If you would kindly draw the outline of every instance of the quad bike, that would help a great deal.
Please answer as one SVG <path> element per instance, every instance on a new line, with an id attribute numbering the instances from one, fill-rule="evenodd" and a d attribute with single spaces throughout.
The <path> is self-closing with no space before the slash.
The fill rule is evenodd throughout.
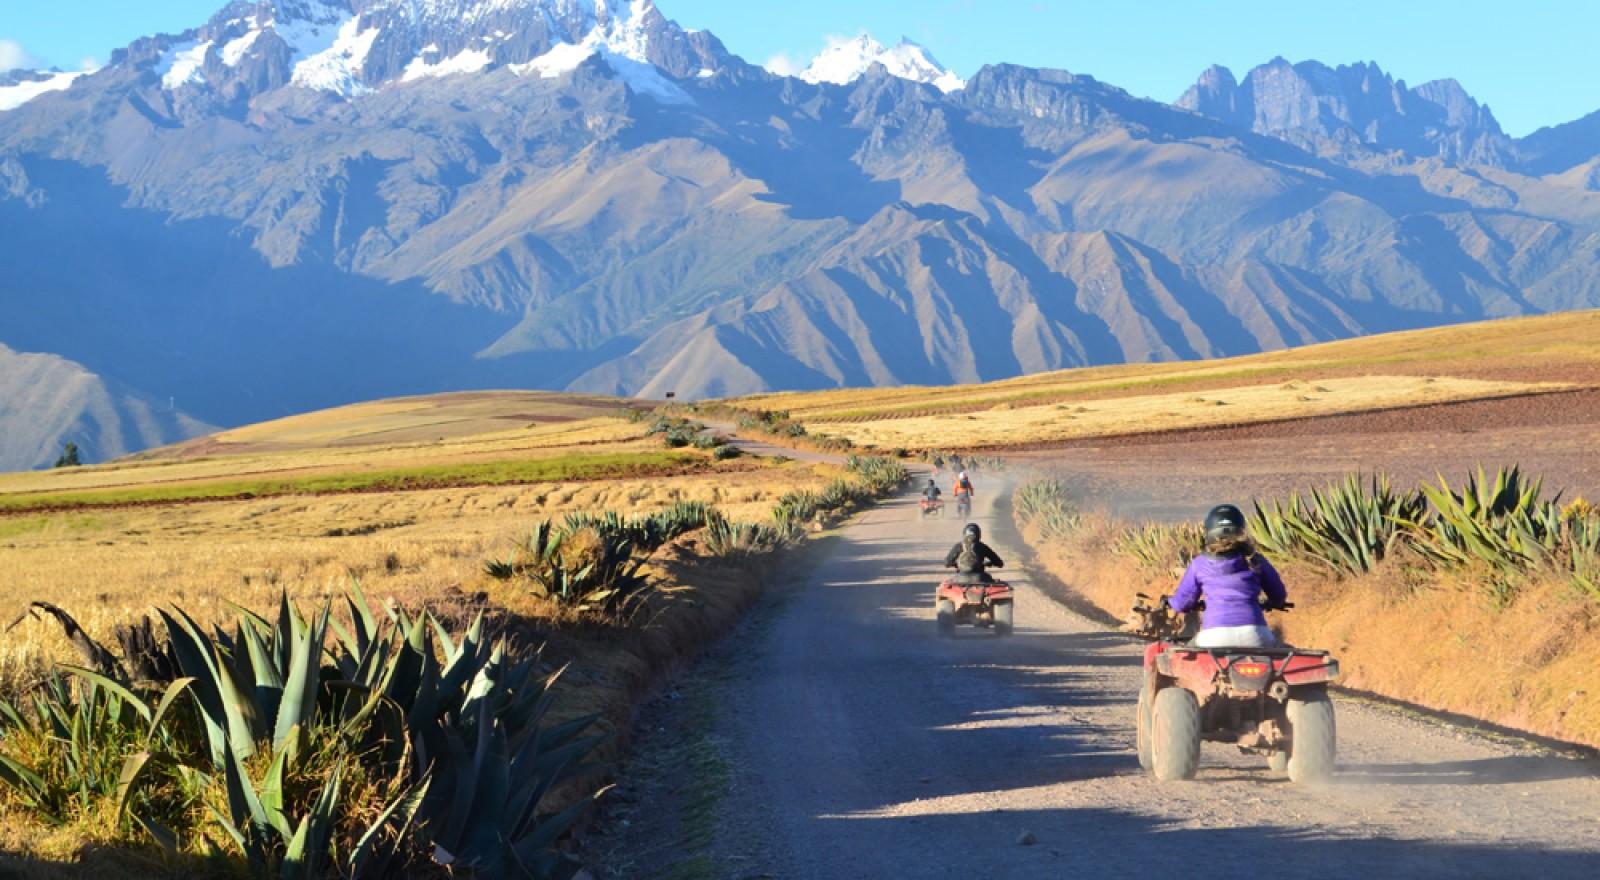
<path id="1" fill-rule="evenodd" d="M 1153 607 L 1143 593 L 1133 608 L 1137 622 L 1130 630 L 1156 640 L 1146 648 L 1136 718 L 1139 765 L 1162 781 L 1192 779 L 1197 772 L 1202 739 L 1236 744 L 1242 752 L 1266 756 L 1269 767 L 1296 782 L 1319 782 L 1333 775 L 1336 757 L 1335 711 L 1326 688 L 1339 677 L 1339 662 L 1327 653 L 1284 646 L 1241 648 L 1199 648 L 1187 643 L 1195 630 L 1193 615 L 1172 611 L 1163 595 Z"/>
<path id="2" fill-rule="evenodd" d="M 922 518 L 938 517 L 942 518 L 944 513 L 945 503 L 942 499 L 930 499 L 925 497 L 920 500 L 920 514 Z"/>
<path id="3" fill-rule="evenodd" d="M 972 497 L 970 493 L 961 493 L 957 495 L 957 514 L 964 523 L 970 518 L 972 510 Z"/>
<path id="4" fill-rule="evenodd" d="M 996 581 L 984 582 L 968 575 L 949 575 L 936 589 L 935 600 L 936 620 L 939 636 L 951 638 L 957 625 L 992 628 L 997 636 L 1007 636 L 1013 632 L 1014 610 L 1014 589 L 1008 584 Z"/>

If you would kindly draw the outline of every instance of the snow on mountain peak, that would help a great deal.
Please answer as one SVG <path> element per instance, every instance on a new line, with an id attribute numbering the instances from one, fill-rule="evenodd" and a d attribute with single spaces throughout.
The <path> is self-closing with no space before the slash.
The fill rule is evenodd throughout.
<path id="1" fill-rule="evenodd" d="M 189 86 L 220 86 L 222 81 L 251 74 L 235 74 L 234 69 L 260 62 L 279 65 L 287 47 L 288 84 L 331 92 L 348 97 L 367 93 L 386 84 L 508 68 L 518 74 L 560 75 L 598 54 L 634 90 L 667 102 L 688 102 L 688 95 L 652 62 L 666 56 L 681 66 L 697 61 L 693 47 L 683 62 L 685 35 L 661 15 L 652 0 L 235 0 L 201 28 L 165 42 L 154 67 L 165 89 L 174 90 Z M 698 62 L 690 73 L 706 68 Z"/>
<path id="2" fill-rule="evenodd" d="M 93 71 L 74 71 L 72 72 L 45 72 L 27 75 L 11 85 L 0 86 L 0 112 L 12 110 L 46 93 L 67 89 L 76 79 Z"/>
<path id="3" fill-rule="evenodd" d="M 633 89 L 665 103 L 693 103 L 688 94 L 662 74 L 649 59 L 648 15 L 655 10 L 653 0 L 635 0 L 614 4 L 606 0 L 557 0 L 566 3 L 588 8 L 592 25 L 581 37 L 568 31 L 569 40 L 557 44 L 544 54 L 524 64 L 510 66 L 519 75 L 536 74 L 544 78 L 553 78 L 574 70 L 597 53 L 617 75 Z"/>
<path id="4" fill-rule="evenodd" d="M 932 85 L 947 93 L 965 88 L 965 81 L 938 63 L 926 49 L 904 38 L 892 48 L 886 47 L 866 33 L 853 38 L 830 37 L 827 45 L 800 75 L 801 79 L 813 83 L 848 84 L 865 74 L 873 64 L 880 64 L 896 77 Z"/>

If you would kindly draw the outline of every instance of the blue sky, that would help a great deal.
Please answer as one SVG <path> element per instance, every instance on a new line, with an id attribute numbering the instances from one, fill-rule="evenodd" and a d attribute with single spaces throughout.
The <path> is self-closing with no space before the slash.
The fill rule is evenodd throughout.
<path id="1" fill-rule="evenodd" d="M 967 77 L 985 63 L 1003 61 L 1088 73 L 1142 96 L 1174 100 L 1208 64 L 1223 63 L 1239 74 L 1277 54 L 1295 61 L 1313 58 L 1332 64 L 1371 59 L 1411 84 L 1452 76 L 1489 105 L 1510 134 L 1517 135 L 1600 110 L 1600 53 L 1594 44 L 1600 29 L 1600 3 L 1595 0 L 1320 0 L 892 0 L 657 0 L 664 13 L 686 26 L 711 29 L 735 52 L 758 64 L 780 55 L 802 62 L 821 48 L 827 35 L 849 36 L 864 30 L 889 43 L 903 35 L 925 45 L 945 64 Z M 148 33 L 180 31 L 203 21 L 226 0 L 0 0 L 0 67 L 32 60 L 72 69 Z"/>

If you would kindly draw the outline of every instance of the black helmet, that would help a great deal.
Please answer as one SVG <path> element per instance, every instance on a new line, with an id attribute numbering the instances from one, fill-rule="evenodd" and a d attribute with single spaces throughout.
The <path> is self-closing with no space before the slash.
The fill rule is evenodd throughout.
<path id="1" fill-rule="evenodd" d="M 967 523 L 963 530 L 963 537 L 981 541 L 982 535 L 981 527 L 976 523 Z"/>
<path id="2" fill-rule="evenodd" d="M 1204 523 L 1205 539 L 1208 543 L 1225 539 L 1242 537 L 1245 532 L 1245 517 L 1238 507 L 1225 503 L 1214 508 L 1207 514 Z"/>
<path id="3" fill-rule="evenodd" d="M 928 481 L 928 486 L 937 486 L 936 480 L 931 476 Z"/>

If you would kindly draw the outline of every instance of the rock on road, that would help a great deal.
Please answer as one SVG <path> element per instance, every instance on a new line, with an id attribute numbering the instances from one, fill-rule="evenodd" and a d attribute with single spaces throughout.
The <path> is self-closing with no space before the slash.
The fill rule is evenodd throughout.
<path id="1" fill-rule="evenodd" d="M 1009 518 L 996 516 L 994 492 L 979 496 L 978 521 L 1010 567 L 1000 573 L 1017 586 L 1017 634 L 1003 639 L 966 627 L 949 641 L 936 637 L 930 595 L 944 551 L 960 536 L 958 520 L 921 522 L 910 498 L 885 503 L 859 516 L 815 554 L 812 566 L 755 613 L 757 620 L 716 655 L 715 711 L 699 724 L 729 770 L 725 790 L 713 801 L 699 853 L 664 853 L 644 836 L 660 831 L 648 821 L 616 833 L 620 850 L 651 854 L 625 871 L 632 876 L 658 876 L 666 860 L 695 856 L 696 876 L 739 878 L 908 878 L 1177 876 L 1539 878 L 1600 878 L 1600 783 L 1594 760 L 1563 757 L 1457 733 L 1447 726 L 1347 699 L 1339 699 L 1340 771 L 1332 785 L 1295 786 L 1232 747 L 1207 743 L 1197 781 L 1159 784 L 1137 768 L 1132 724 L 1140 658 L 1139 644 L 1076 615 L 1031 584 Z M 644 793 L 638 811 L 673 809 L 671 793 Z M 687 735 L 668 707 L 659 729 L 672 738 Z M 640 749 L 663 748 L 646 735 Z"/>

